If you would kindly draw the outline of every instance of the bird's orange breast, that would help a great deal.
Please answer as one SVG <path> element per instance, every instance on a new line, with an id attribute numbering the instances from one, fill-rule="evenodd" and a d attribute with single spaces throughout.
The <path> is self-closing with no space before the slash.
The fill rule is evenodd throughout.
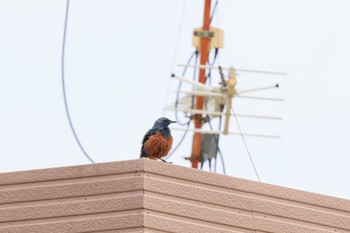
<path id="1" fill-rule="evenodd" d="M 148 154 L 151 159 L 158 159 L 163 157 L 167 155 L 172 147 L 173 139 L 171 135 L 167 137 L 163 136 L 161 132 L 159 130 L 157 133 L 149 137 L 149 138 L 145 143 L 144 145 L 146 150 L 147 150 Z"/>

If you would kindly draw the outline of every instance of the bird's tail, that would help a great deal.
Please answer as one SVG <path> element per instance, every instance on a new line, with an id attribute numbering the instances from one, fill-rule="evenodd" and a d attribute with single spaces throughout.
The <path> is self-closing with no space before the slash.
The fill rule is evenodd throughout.
<path id="1" fill-rule="evenodd" d="M 143 146 L 142 147 L 140 153 L 140 158 L 145 158 L 143 157 L 148 158 L 149 156 L 147 152 L 146 152 Z"/>
<path id="2" fill-rule="evenodd" d="M 140 158 L 147 158 L 148 156 L 144 154 L 140 154 Z"/>

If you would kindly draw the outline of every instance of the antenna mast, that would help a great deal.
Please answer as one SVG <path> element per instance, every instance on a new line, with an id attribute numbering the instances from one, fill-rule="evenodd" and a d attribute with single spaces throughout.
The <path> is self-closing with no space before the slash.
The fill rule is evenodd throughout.
<path id="1" fill-rule="evenodd" d="M 210 30 L 210 16 L 211 0 L 205 0 L 204 9 L 203 23 L 202 30 L 197 33 L 200 38 L 200 47 L 199 51 L 200 55 L 200 65 L 205 66 L 208 59 L 210 38 L 212 35 L 209 30 Z M 200 160 L 201 145 L 201 141 L 202 137 L 201 133 L 195 132 L 193 136 L 192 153 L 190 159 L 192 164 L 192 168 L 198 168 L 198 164 Z M 201 129 L 203 123 L 203 119 L 202 114 L 194 114 L 194 121 L 195 129 Z M 203 110 L 204 102 L 204 96 L 197 96 L 196 101 L 195 110 Z M 200 68 L 199 73 L 199 82 L 204 84 L 206 81 L 206 68 Z"/>
<path id="2" fill-rule="evenodd" d="M 209 134 L 220 135 L 218 134 L 229 135 L 229 134 L 271 138 L 279 138 L 278 136 L 257 134 L 237 133 L 229 132 L 229 124 L 232 113 L 232 101 L 234 97 L 276 101 L 283 101 L 283 99 L 248 96 L 244 95 L 244 93 L 259 91 L 274 88 L 278 88 L 278 84 L 271 86 L 267 86 L 244 90 L 236 90 L 236 72 L 243 72 L 280 75 L 286 75 L 286 73 L 259 70 L 237 69 L 232 66 L 223 68 L 219 66 L 207 65 L 209 53 L 214 48 L 217 50 L 223 48 L 224 38 L 224 31 L 219 28 L 210 27 L 211 19 L 211 0 L 204 0 L 204 6 L 203 25 L 193 30 L 192 44 L 200 54 L 200 64 L 187 64 L 178 66 L 191 67 L 195 69 L 199 69 L 199 76 L 198 81 L 193 80 L 189 80 L 184 77 L 173 74 L 172 77 L 182 82 L 192 85 L 192 91 L 184 91 L 180 90 L 180 85 L 177 91 L 177 99 L 174 105 L 166 108 L 167 110 L 180 111 L 187 115 L 191 113 L 191 119 L 194 123 L 194 129 L 189 129 L 187 124 L 187 129 L 177 128 L 180 130 L 193 131 L 193 138 L 191 156 L 184 159 L 190 160 L 192 168 L 198 168 L 198 164 L 206 161 L 215 158 L 218 150 L 212 148 L 218 147 L 218 140 L 213 137 L 207 137 Z M 206 69 L 218 69 L 220 74 L 221 82 L 221 86 L 212 86 L 206 85 Z M 221 116 L 225 117 L 224 130 L 202 130 L 203 125 L 212 119 Z M 235 114 L 233 116 L 250 117 L 265 119 L 281 120 L 280 117 L 263 116 L 259 115 Z M 223 69 L 228 71 L 228 78 L 226 79 L 223 73 Z M 179 100 L 179 93 L 186 94 Z M 195 105 L 192 104 L 195 97 Z M 227 111 L 223 112 L 225 106 Z M 204 118 L 205 115 L 209 117 Z"/>

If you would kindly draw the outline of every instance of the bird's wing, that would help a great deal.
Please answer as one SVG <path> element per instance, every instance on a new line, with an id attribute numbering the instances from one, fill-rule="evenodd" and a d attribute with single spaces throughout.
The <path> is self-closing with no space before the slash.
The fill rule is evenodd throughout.
<path id="1" fill-rule="evenodd" d="M 148 130 L 146 134 L 145 133 L 144 137 L 142 141 L 142 145 L 143 144 L 148 140 L 150 136 L 154 135 L 158 130 L 153 128 L 149 130 Z"/>
<path id="2" fill-rule="evenodd" d="M 146 150 L 144 146 L 145 142 L 153 135 L 157 132 L 157 129 L 151 128 L 153 129 L 148 130 L 146 134 L 144 136 L 142 141 L 142 145 L 140 153 L 140 158 L 144 157 L 148 157 L 149 156 L 147 151 Z"/>

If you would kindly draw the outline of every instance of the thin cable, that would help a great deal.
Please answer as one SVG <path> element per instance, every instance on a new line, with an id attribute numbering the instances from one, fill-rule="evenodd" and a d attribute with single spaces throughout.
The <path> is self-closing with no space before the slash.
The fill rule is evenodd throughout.
<path id="1" fill-rule="evenodd" d="M 261 182 L 260 178 L 257 171 L 251 155 L 247 145 L 244 137 L 239 123 L 236 115 L 232 107 L 231 107 L 234 117 L 236 121 L 237 125 L 238 128 L 244 144 L 248 155 L 250 159 L 252 165 L 254 169 L 254 170 L 259 182 Z"/>
<path id="2" fill-rule="evenodd" d="M 176 95 L 175 108 L 176 109 L 177 109 L 179 101 L 180 97 L 179 99 L 180 92 L 179 92 L 181 89 L 182 85 L 182 81 L 179 81 L 178 89 L 177 89 L 178 91 Z M 184 123 L 180 121 L 178 116 L 178 112 L 179 111 L 175 110 L 175 115 L 176 121 L 181 125 L 185 125 L 189 123 L 187 122 Z M 198 52 L 196 49 L 190 57 L 187 63 L 187 65 L 190 64 L 194 56 L 198 57 Z M 187 70 L 187 66 L 186 66 L 183 71 L 182 76 L 185 76 Z"/>
<path id="3" fill-rule="evenodd" d="M 191 107 L 192 111 L 194 109 L 195 101 L 195 96 L 193 95 L 192 94 Z M 194 71 L 193 70 L 193 75 L 192 80 L 195 81 L 196 79 L 196 75 L 197 75 L 196 73 L 197 69 L 193 69 Z M 198 53 L 196 53 L 194 64 L 197 64 L 198 58 Z M 192 90 L 195 90 L 195 87 L 192 87 Z"/>
<path id="4" fill-rule="evenodd" d="M 96 163 L 94 161 L 87 153 L 84 149 L 78 137 L 73 125 L 70 115 L 68 107 L 67 99 L 66 95 L 65 78 L 64 72 L 65 70 L 65 65 L 64 67 L 65 61 L 65 46 L 66 42 L 67 26 L 68 22 L 69 6 L 69 0 L 67 0 L 65 16 L 64 28 L 63 37 L 62 49 L 61 62 L 61 72 L 62 82 L 62 86 L 64 101 L 65 109 L 69 124 L 72 132 L 74 136 L 77 143 L 87 159 L 92 163 Z"/>
<path id="5" fill-rule="evenodd" d="M 181 13 L 176 42 L 175 47 L 173 60 L 172 65 L 172 73 L 173 73 L 176 61 L 177 53 L 179 45 L 179 42 L 183 24 L 184 17 L 187 1 L 188 0 L 184 0 L 183 5 L 182 11 Z M 178 116 L 178 112 L 179 111 L 175 110 L 175 117 L 179 125 L 187 125 L 187 127 L 182 137 L 178 143 L 168 156 L 164 159 L 166 160 L 170 158 L 176 151 L 182 143 L 186 136 L 187 135 L 191 119 L 188 120 L 188 122 L 184 123 L 180 121 Z M 195 50 L 188 60 L 187 64 L 190 64 L 194 56 L 196 55 L 196 61 L 198 56 L 198 52 L 199 51 Z M 177 108 L 179 100 L 179 93 L 178 91 L 176 95 L 175 108 Z M 182 86 L 182 81 L 180 81 L 178 86 L 178 90 L 179 92 Z M 187 70 L 186 66 L 183 71 L 182 76 L 184 76 Z M 170 83 L 170 78 L 169 80 L 168 87 L 168 92 L 166 93 L 169 93 Z"/>
<path id="6" fill-rule="evenodd" d="M 225 164 L 223 155 L 222 154 L 221 150 L 219 146 L 219 134 L 218 137 L 218 142 L 217 140 L 218 146 L 218 150 L 221 160 L 223 169 L 223 173 L 226 174 Z M 219 127 L 218 125 L 219 130 L 221 130 L 222 120 L 222 116 L 220 116 L 219 119 Z"/>
<path id="7" fill-rule="evenodd" d="M 180 19 L 179 25 L 178 26 L 178 30 L 175 43 L 174 49 L 173 58 L 170 69 L 172 74 L 174 73 L 175 65 L 178 52 L 180 38 L 182 30 L 184 18 L 187 2 L 187 0 L 184 0 L 183 3 Z M 167 103 L 169 99 L 170 88 L 171 84 L 171 79 L 169 79 L 168 82 L 165 94 L 166 94 L 166 98 L 164 98 L 164 100 L 163 115 L 164 115 L 165 110 Z"/>
<path id="8" fill-rule="evenodd" d="M 170 158 L 172 156 L 182 143 L 188 132 L 189 127 L 190 125 L 191 119 L 189 119 L 189 120 L 186 124 L 187 126 L 182 137 L 176 146 L 171 152 L 165 159 L 166 160 Z M 198 53 L 196 50 L 191 56 L 187 63 L 188 65 L 191 61 L 194 55 L 196 55 L 195 60 L 195 64 L 197 63 Z M 176 110 L 179 98 L 179 94 L 177 94 L 175 105 Z M 182 81 L 180 81 L 178 89 L 178 91 L 180 91 L 182 83 Z M 185 67 L 182 76 L 186 75 L 185 74 L 187 69 L 187 67 Z M 196 73 L 196 69 L 194 69 L 193 78 L 194 79 L 195 79 Z M 194 103 L 193 97 L 192 99 L 192 104 L 191 109 L 193 109 Z M 176 120 L 178 120 L 177 111 L 177 109 L 175 112 Z M 184 124 L 180 122 L 181 125 L 185 125 Z"/>
<path id="9" fill-rule="evenodd" d="M 215 26 L 218 28 L 220 28 L 219 19 L 220 14 L 219 13 L 219 9 L 218 0 L 217 0 L 215 4 L 216 10 L 217 11 L 215 11 L 217 15 L 216 18 L 217 25 Z M 220 61 L 220 57 L 218 53 L 218 63 L 219 67 L 221 65 Z M 218 38 L 218 41 L 220 41 L 220 38 Z M 220 37 L 220 34 L 219 35 Z"/>
<path id="10" fill-rule="evenodd" d="M 187 0 L 184 0 L 180 18 L 180 23 L 179 23 L 177 35 L 175 44 L 174 53 L 172 64 L 171 70 L 172 72 L 173 73 L 175 65 L 178 52 L 177 52 L 179 47 L 179 43 L 182 30 L 184 18 L 185 12 L 186 10 Z"/>
<path id="11" fill-rule="evenodd" d="M 165 159 L 166 160 L 168 160 L 176 151 L 180 146 L 185 138 L 189 130 L 188 131 L 190 124 L 190 120 L 187 125 L 187 127 L 182 137 L 178 143 L 175 147 Z"/>
<path id="12" fill-rule="evenodd" d="M 215 136 L 214 134 L 214 136 L 216 143 L 217 149 L 217 153 L 219 153 L 222 164 L 223 174 L 226 174 L 226 171 L 224 158 L 219 145 L 219 139 L 220 135 Z M 219 122 L 218 131 L 221 131 L 222 121 L 222 116 L 219 117 Z M 210 121 L 210 117 L 211 116 L 207 115 L 208 121 L 209 126 L 212 131 L 213 129 L 213 128 Z M 217 157 L 215 158 L 214 167 L 214 171 L 216 174 L 217 161 Z M 207 100 L 205 106 L 207 111 Z"/>
<path id="13" fill-rule="evenodd" d="M 218 0 L 216 0 L 216 1 L 211 14 L 210 23 L 210 25 L 212 21 L 216 11 L 216 9 L 218 5 Z"/>
<path id="14" fill-rule="evenodd" d="M 182 137 L 178 143 L 168 156 L 164 159 L 166 160 L 170 158 L 172 156 L 182 143 L 188 132 L 189 126 L 190 126 L 191 118 L 185 123 L 180 122 L 178 116 L 177 112 L 179 111 L 175 110 L 175 117 L 177 121 L 180 125 L 185 125 L 187 126 Z M 195 51 L 190 57 L 187 64 L 190 64 L 191 60 L 192 60 L 194 55 L 196 55 L 196 59 L 195 62 L 197 62 L 198 55 L 198 51 Z M 179 92 L 177 92 L 175 104 L 175 108 L 177 109 L 177 107 L 179 99 Z M 179 82 L 178 91 L 180 91 L 182 85 L 182 81 Z M 186 66 L 183 71 L 182 76 L 184 76 L 187 70 L 187 66 Z M 190 108 L 193 108 L 193 100 L 192 103 L 192 107 Z M 194 77 L 195 75 L 195 70 L 194 72 Z"/>
<path id="15" fill-rule="evenodd" d="M 219 139 L 220 135 L 216 135 L 218 136 L 214 136 L 217 148 L 217 153 L 219 153 L 222 164 L 223 174 L 226 174 L 225 162 L 219 145 Z M 213 66 L 215 63 L 218 56 L 217 57 L 219 49 L 215 49 L 213 62 L 211 64 L 209 60 L 209 58 L 207 62 L 209 66 Z M 209 78 L 209 85 L 211 85 L 211 70 L 210 68 L 206 78 L 206 82 Z M 219 120 L 219 124 L 218 128 L 219 132 L 221 130 L 222 120 L 222 116 L 220 116 Z M 213 128 L 211 124 L 211 120 L 209 115 L 207 115 L 208 121 L 209 126 L 212 131 L 213 129 Z M 208 110 L 208 97 L 205 97 L 205 110 Z M 217 157 L 215 158 L 214 167 L 214 171 L 216 174 L 217 161 Z"/>
<path id="16" fill-rule="evenodd" d="M 212 63 L 210 63 L 209 58 L 208 58 L 207 62 L 208 66 L 213 67 L 215 63 L 219 53 L 219 49 L 217 48 L 215 48 L 214 54 L 214 58 Z M 209 78 L 209 83 L 208 81 L 209 86 L 211 86 L 212 76 L 211 78 L 211 73 L 212 69 L 210 67 L 209 69 L 205 79 L 205 84 Z"/>
<path id="17" fill-rule="evenodd" d="M 225 162 L 220 148 L 219 145 L 219 135 L 216 136 L 214 135 L 215 140 L 217 145 L 217 152 L 219 153 L 222 164 L 223 174 L 226 174 Z M 216 157 L 214 164 L 214 171 L 216 174 L 217 159 Z M 222 117 L 220 115 L 219 124 L 219 131 L 221 128 Z M 213 128 L 210 122 L 211 121 L 208 121 L 210 129 L 213 130 Z"/>

